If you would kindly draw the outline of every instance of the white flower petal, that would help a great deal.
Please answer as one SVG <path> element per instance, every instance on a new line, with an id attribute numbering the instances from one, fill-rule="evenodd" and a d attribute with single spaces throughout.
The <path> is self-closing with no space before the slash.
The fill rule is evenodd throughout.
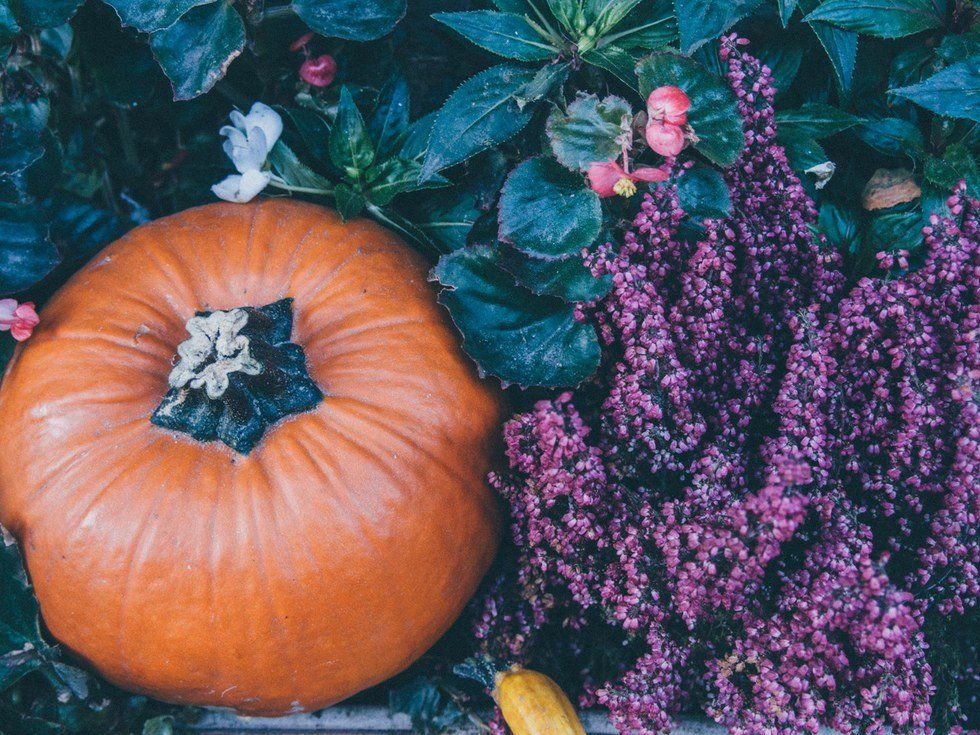
<path id="1" fill-rule="evenodd" d="M 247 170 L 240 175 L 231 175 L 211 187 L 212 192 L 222 200 L 238 203 L 245 203 L 251 200 L 265 188 L 271 179 L 271 173 L 252 169 L 254 170 Z"/>
<path id="2" fill-rule="evenodd" d="M 245 131 L 247 127 L 245 116 L 239 111 L 236 109 L 231 111 L 229 117 L 234 126 L 241 131 Z"/>
<path id="3" fill-rule="evenodd" d="M 274 146 L 281 134 L 283 129 L 282 118 L 270 107 L 260 102 L 255 102 L 245 118 L 244 129 L 250 130 L 254 127 L 261 128 L 265 136 L 265 140 L 269 150 Z"/>

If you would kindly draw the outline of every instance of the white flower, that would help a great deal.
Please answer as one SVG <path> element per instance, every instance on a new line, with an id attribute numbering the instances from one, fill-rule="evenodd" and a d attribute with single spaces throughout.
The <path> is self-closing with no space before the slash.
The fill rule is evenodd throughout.
<path id="1" fill-rule="evenodd" d="M 249 201 L 266 187 L 271 179 L 271 174 L 263 170 L 269 153 L 281 135 L 283 126 L 281 117 L 270 107 L 257 101 L 246 116 L 234 109 L 229 116 L 233 125 L 223 126 L 219 132 L 228 139 L 223 144 L 223 149 L 229 157 L 240 175 L 232 175 L 212 187 L 212 191 L 220 198 L 230 201 L 242 203 Z"/>
<path id="2" fill-rule="evenodd" d="M 240 175 L 231 175 L 211 187 L 212 192 L 221 199 L 237 203 L 246 203 L 260 193 L 268 184 L 272 178 L 271 173 L 254 169 L 246 171 Z"/>

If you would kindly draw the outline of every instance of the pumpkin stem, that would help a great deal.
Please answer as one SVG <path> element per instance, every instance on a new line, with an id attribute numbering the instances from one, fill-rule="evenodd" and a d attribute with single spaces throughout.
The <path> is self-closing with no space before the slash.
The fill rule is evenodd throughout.
<path id="1" fill-rule="evenodd" d="M 263 307 L 243 307 L 225 311 L 199 312 L 185 323 L 189 338 L 176 348 L 179 359 L 168 377 L 170 388 L 150 418 L 155 425 L 189 434 L 200 441 L 219 440 L 242 454 L 248 454 L 269 427 L 286 416 L 311 409 L 322 400 L 323 394 L 307 373 L 303 349 L 290 341 L 292 325 L 292 299 L 283 299 Z"/>

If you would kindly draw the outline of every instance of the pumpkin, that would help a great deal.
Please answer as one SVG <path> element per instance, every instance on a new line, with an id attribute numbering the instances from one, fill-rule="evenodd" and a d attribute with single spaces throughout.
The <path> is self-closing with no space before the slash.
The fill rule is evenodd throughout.
<path id="1" fill-rule="evenodd" d="M 52 635 L 117 686 L 175 703 L 227 706 L 248 714 L 271 715 L 325 707 L 402 671 L 449 627 L 473 593 L 495 554 L 499 519 L 494 496 L 486 481 L 503 410 L 499 395 L 478 378 L 429 285 L 424 261 L 391 233 L 367 220 L 342 221 L 333 211 L 292 201 L 270 200 L 249 205 L 213 204 L 141 226 L 105 249 L 49 301 L 35 335 L 13 358 L 0 390 L 0 521 L 21 541 L 44 621 Z"/>

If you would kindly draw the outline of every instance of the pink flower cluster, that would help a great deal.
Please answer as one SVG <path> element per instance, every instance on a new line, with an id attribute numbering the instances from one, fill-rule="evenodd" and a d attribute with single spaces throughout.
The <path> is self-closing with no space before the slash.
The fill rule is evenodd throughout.
<path id="1" fill-rule="evenodd" d="M 40 321 L 32 302 L 18 303 L 15 299 L 9 298 L 0 299 L 0 332 L 9 330 L 16 341 L 23 341 L 29 338 Z"/>
<path id="2" fill-rule="evenodd" d="M 605 357 L 595 379 L 512 418 L 504 428 L 509 468 L 490 477 L 510 507 L 514 548 L 488 593 L 476 629 L 489 653 L 542 666 L 580 694 L 582 704 L 602 704 L 621 733 L 665 733 L 677 713 L 698 708 L 739 735 L 788 735 L 830 726 L 844 733 L 923 733 L 960 727 L 977 672 L 975 636 L 949 632 L 977 630 L 980 565 L 980 205 L 960 190 L 947 202 L 951 216 L 930 222 L 917 268 L 908 253 L 883 256 L 881 276 L 847 284 L 837 254 L 811 232 L 817 214 L 776 140 L 770 72 L 729 37 L 720 51 L 744 121 L 746 148 L 726 175 L 733 203 L 730 217 L 705 222 L 706 233 L 694 242 L 677 234 L 682 215 L 671 187 L 654 188 L 619 245 L 609 244 L 590 260 L 594 273 L 611 277 L 612 289 L 601 301 L 580 306 L 580 317 L 596 324 Z"/>

